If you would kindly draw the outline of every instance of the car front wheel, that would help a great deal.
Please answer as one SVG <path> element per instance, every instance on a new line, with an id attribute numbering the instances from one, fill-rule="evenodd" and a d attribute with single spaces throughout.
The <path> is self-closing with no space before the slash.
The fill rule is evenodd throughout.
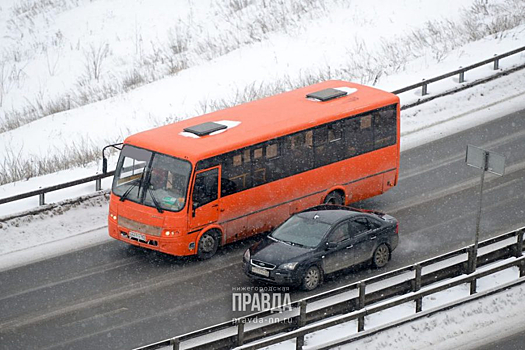
<path id="1" fill-rule="evenodd" d="M 385 266 L 388 263 L 390 255 L 390 251 L 387 245 L 383 243 L 383 244 L 379 245 L 376 249 L 373 256 L 373 263 L 376 268 L 381 268 Z"/>
<path id="2" fill-rule="evenodd" d="M 313 290 L 318 287 L 321 281 L 321 273 L 320 269 L 316 266 L 312 264 L 305 272 L 302 281 L 302 289 L 309 291 Z"/>

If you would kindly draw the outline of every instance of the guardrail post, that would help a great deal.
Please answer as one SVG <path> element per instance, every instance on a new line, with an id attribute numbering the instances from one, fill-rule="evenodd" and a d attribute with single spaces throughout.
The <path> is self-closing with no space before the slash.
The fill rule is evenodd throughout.
<path id="1" fill-rule="evenodd" d="M 423 81 L 422 90 L 422 96 L 427 95 L 428 93 L 428 87 L 427 89 L 428 84 L 424 83 L 425 81 L 425 79 L 421 80 Z"/>
<path id="2" fill-rule="evenodd" d="M 525 230 L 519 230 L 518 232 L 517 239 L 515 255 L 516 258 L 518 258 L 522 256 L 523 248 L 523 236 L 525 232 Z"/>
<path id="3" fill-rule="evenodd" d="M 300 312 L 297 326 L 299 327 L 303 327 L 306 323 L 306 309 L 307 303 L 305 300 L 301 300 L 299 304 L 300 308 Z"/>
<path id="4" fill-rule="evenodd" d="M 172 345 L 172 350 L 179 350 L 180 348 L 180 340 L 178 338 L 174 338 L 170 340 L 170 344 Z"/>
<path id="5" fill-rule="evenodd" d="M 465 71 L 461 71 L 459 74 L 459 83 L 461 83 L 465 82 Z M 458 67 L 461 69 L 462 69 L 462 66 Z"/>
<path id="6" fill-rule="evenodd" d="M 467 271 L 467 275 L 468 274 L 475 272 L 476 268 L 476 263 L 477 257 L 475 254 L 474 250 L 474 246 L 469 246 L 468 249 Z"/>
<path id="7" fill-rule="evenodd" d="M 95 184 L 96 185 L 95 188 L 96 186 L 95 190 L 97 191 L 100 191 L 101 189 L 101 178 L 97 178 L 99 179 L 95 180 Z"/>
<path id="8" fill-rule="evenodd" d="M 525 260 L 521 260 L 519 266 L 519 276 L 521 277 L 525 276 Z"/>
<path id="9" fill-rule="evenodd" d="M 299 304 L 300 306 L 300 312 L 297 324 L 298 327 L 303 327 L 306 323 L 306 309 L 307 303 L 305 300 L 301 300 Z M 296 338 L 296 350 L 301 350 L 304 345 L 304 335 L 301 335 Z"/>
<path id="10" fill-rule="evenodd" d="M 470 295 L 476 294 L 477 284 L 477 278 L 473 278 L 471 282 L 470 283 Z"/>
<path id="11" fill-rule="evenodd" d="M 296 350 L 302 350 L 304 345 L 304 335 L 300 336 L 299 335 L 296 339 Z"/>
<path id="12" fill-rule="evenodd" d="M 39 196 L 39 205 L 41 206 L 45 205 L 45 195 L 44 193 L 40 193 Z"/>
<path id="13" fill-rule="evenodd" d="M 499 59 L 494 59 L 494 70 L 498 70 L 499 68 Z M 494 54 L 495 58 L 497 55 L 498 54 Z"/>
<path id="14" fill-rule="evenodd" d="M 422 268 L 420 264 L 416 264 L 415 267 L 415 275 L 413 287 L 413 292 L 418 292 L 421 288 L 421 280 Z M 422 310 L 422 297 L 420 297 L 415 300 L 416 304 L 416 313 L 421 312 Z"/>
<path id="15" fill-rule="evenodd" d="M 237 342 L 237 346 L 242 346 L 244 341 L 244 320 L 239 319 L 238 322 L 238 327 Z"/>
<path id="16" fill-rule="evenodd" d="M 365 305 L 366 286 L 365 282 L 359 282 L 358 285 L 359 292 L 357 309 L 363 309 Z M 358 317 L 358 332 L 360 332 L 364 330 L 364 313 L 363 315 Z"/>

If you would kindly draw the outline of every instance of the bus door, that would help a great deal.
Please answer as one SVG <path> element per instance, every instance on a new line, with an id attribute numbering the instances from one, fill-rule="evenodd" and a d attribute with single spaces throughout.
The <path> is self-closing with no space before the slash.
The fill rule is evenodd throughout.
<path id="1" fill-rule="evenodd" d="M 189 222 L 189 229 L 192 230 L 217 221 L 219 217 L 219 200 L 218 195 L 220 190 L 219 185 L 219 167 L 215 167 L 198 172 L 195 177 L 191 200 Z"/>

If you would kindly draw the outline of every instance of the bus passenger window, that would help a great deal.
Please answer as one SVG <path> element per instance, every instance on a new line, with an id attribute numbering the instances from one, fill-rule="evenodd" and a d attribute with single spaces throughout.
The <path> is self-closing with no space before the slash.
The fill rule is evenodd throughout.
<path id="1" fill-rule="evenodd" d="M 278 157 L 279 155 L 278 143 L 274 143 L 266 146 L 266 155 L 267 159 Z"/>
<path id="2" fill-rule="evenodd" d="M 314 131 L 310 130 L 305 133 L 305 144 L 307 148 L 312 148 L 313 146 L 313 132 Z"/>
<path id="3" fill-rule="evenodd" d="M 262 147 L 260 148 L 258 148 L 254 150 L 254 154 L 253 157 L 254 159 L 258 159 L 262 158 L 263 154 L 263 150 Z"/>
<path id="4" fill-rule="evenodd" d="M 242 155 L 240 154 L 233 156 L 233 166 L 236 167 L 242 165 Z"/>
<path id="5" fill-rule="evenodd" d="M 244 161 L 245 165 L 246 163 L 250 163 L 251 159 L 250 158 L 250 151 L 249 149 L 245 149 L 243 153 Z"/>
<path id="6" fill-rule="evenodd" d="M 304 134 L 303 133 L 299 133 L 291 136 L 291 149 L 293 150 L 302 148 L 304 143 L 305 143 L 304 136 Z"/>
<path id="7" fill-rule="evenodd" d="M 395 144 L 396 140 L 397 129 L 396 125 L 397 121 L 396 106 L 391 106 L 374 113 L 374 127 L 375 145 L 375 149 L 377 149 Z"/>

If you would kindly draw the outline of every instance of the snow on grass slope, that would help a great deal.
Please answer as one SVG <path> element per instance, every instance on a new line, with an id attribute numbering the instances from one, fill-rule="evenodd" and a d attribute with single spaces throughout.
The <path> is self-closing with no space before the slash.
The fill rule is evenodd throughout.
<path id="1" fill-rule="evenodd" d="M 0 25 L 8 34 L 0 39 L 3 48 L 1 121 L 5 131 L 0 134 L 0 184 L 79 166 L 90 166 L 104 144 L 120 141 L 132 133 L 215 109 L 329 78 L 338 78 L 373 84 L 386 89 L 403 86 L 426 77 L 478 61 L 519 46 L 524 40 L 523 16 L 520 11 L 525 5 L 516 0 L 494 0 L 489 3 L 480 0 L 438 1 L 405 0 L 402 4 L 378 0 L 365 3 L 336 0 L 283 0 L 272 2 L 253 0 L 196 2 L 156 0 L 145 5 L 142 1 L 50 0 L 41 3 L 33 0 L 11 0 L 1 5 Z M 520 57 L 509 59 L 502 67 L 510 64 Z M 475 39 L 472 47 L 463 45 Z"/>

